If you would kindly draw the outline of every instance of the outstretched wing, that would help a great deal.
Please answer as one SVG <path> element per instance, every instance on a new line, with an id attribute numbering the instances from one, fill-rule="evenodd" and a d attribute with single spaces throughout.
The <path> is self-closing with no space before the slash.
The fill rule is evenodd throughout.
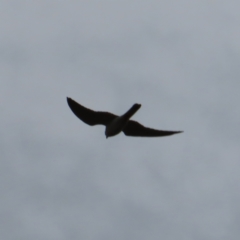
<path id="1" fill-rule="evenodd" d="M 171 131 L 157 130 L 149 128 L 146 127 L 135 121 L 130 120 L 127 124 L 122 131 L 123 131 L 125 135 L 129 136 L 142 137 L 160 137 L 167 136 L 183 132 L 181 131 Z"/>
<path id="2" fill-rule="evenodd" d="M 75 115 L 80 119 L 87 124 L 91 126 L 99 124 L 104 125 L 106 125 L 113 120 L 117 116 L 113 114 L 108 112 L 104 112 L 94 111 L 83 106 L 78 103 L 70 98 L 67 97 L 67 101 L 69 106 Z"/>

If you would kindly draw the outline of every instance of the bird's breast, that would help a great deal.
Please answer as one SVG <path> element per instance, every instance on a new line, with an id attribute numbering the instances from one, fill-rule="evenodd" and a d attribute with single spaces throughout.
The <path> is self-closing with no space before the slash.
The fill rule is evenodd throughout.
<path id="1" fill-rule="evenodd" d="M 114 136 L 121 132 L 127 123 L 126 119 L 125 119 L 122 117 L 116 117 L 115 119 L 106 126 L 106 128 L 105 132 L 106 136 L 111 137 L 109 136 Z"/>

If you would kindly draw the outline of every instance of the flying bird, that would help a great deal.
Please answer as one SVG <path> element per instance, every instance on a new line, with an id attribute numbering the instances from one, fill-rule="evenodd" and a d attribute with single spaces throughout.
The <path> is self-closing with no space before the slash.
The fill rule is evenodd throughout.
<path id="1" fill-rule="evenodd" d="M 135 121 L 129 119 L 138 111 L 142 104 L 134 104 L 127 112 L 120 116 L 118 116 L 108 112 L 96 111 L 87 108 L 81 105 L 72 99 L 67 96 L 67 101 L 70 108 L 76 116 L 80 119 L 85 123 L 91 126 L 98 125 L 106 125 L 105 132 L 106 138 L 114 136 L 118 134 L 122 131 L 126 136 L 145 137 L 158 137 L 167 136 L 179 133 L 183 131 L 172 131 L 158 130 L 146 127 Z"/>

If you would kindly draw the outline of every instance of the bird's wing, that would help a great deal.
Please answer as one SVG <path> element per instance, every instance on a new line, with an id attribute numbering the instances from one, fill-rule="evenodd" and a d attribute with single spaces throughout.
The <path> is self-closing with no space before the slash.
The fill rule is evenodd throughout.
<path id="1" fill-rule="evenodd" d="M 171 131 L 157 130 L 149 128 L 146 127 L 135 121 L 130 120 L 127 124 L 122 131 L 123 131 L 125 135 L 129 136 L 150 137 L 158 137 L 167 136 L 183 132 L 181 131 Z"/>
<path id="2" fill-rule="evenodd" d="M 105 112 L 94 111 L 83 106 L 78 103 L 70 98 L 67 97 L 67 101 L 69 106 L 75 115 L 80 119 L 87 124 L 91 126 L 99 124 L 103 125 L 107 125 L 110 122 L 117 116 L 111 113 Z"/>

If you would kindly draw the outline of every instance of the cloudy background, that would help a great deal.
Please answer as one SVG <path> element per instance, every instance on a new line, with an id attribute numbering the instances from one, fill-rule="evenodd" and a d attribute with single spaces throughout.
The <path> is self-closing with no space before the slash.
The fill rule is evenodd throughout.
<path id="1" fill-rule="evenodd" d="M 240 233 L 240 132 L 239 128 L 240 118 L 240 28 L 239 1 L 204 0 L 158 1 L 93 0 L 89 1 L 37 0 L 33 1 L 1 0 L 0 5 L 0 154 L 0 240 L 62 240 L 66 239 L 97 240 L 147 239 L 152 240 L 203 240 L 238 240 Z M 134 103 L 141 103 L 142 107 L 133 118 L 150 127 L 169 130 L 184 130 L 183 134 L 162 138 L 147 139 L 126 137 L 122 134 L 106 140 L 103 126 L 89 127 L 77 119 L 70 110 L 66 102 L 66 95 L 92 109 L 110 111 L 116 114 L 122 114 Z"/>

